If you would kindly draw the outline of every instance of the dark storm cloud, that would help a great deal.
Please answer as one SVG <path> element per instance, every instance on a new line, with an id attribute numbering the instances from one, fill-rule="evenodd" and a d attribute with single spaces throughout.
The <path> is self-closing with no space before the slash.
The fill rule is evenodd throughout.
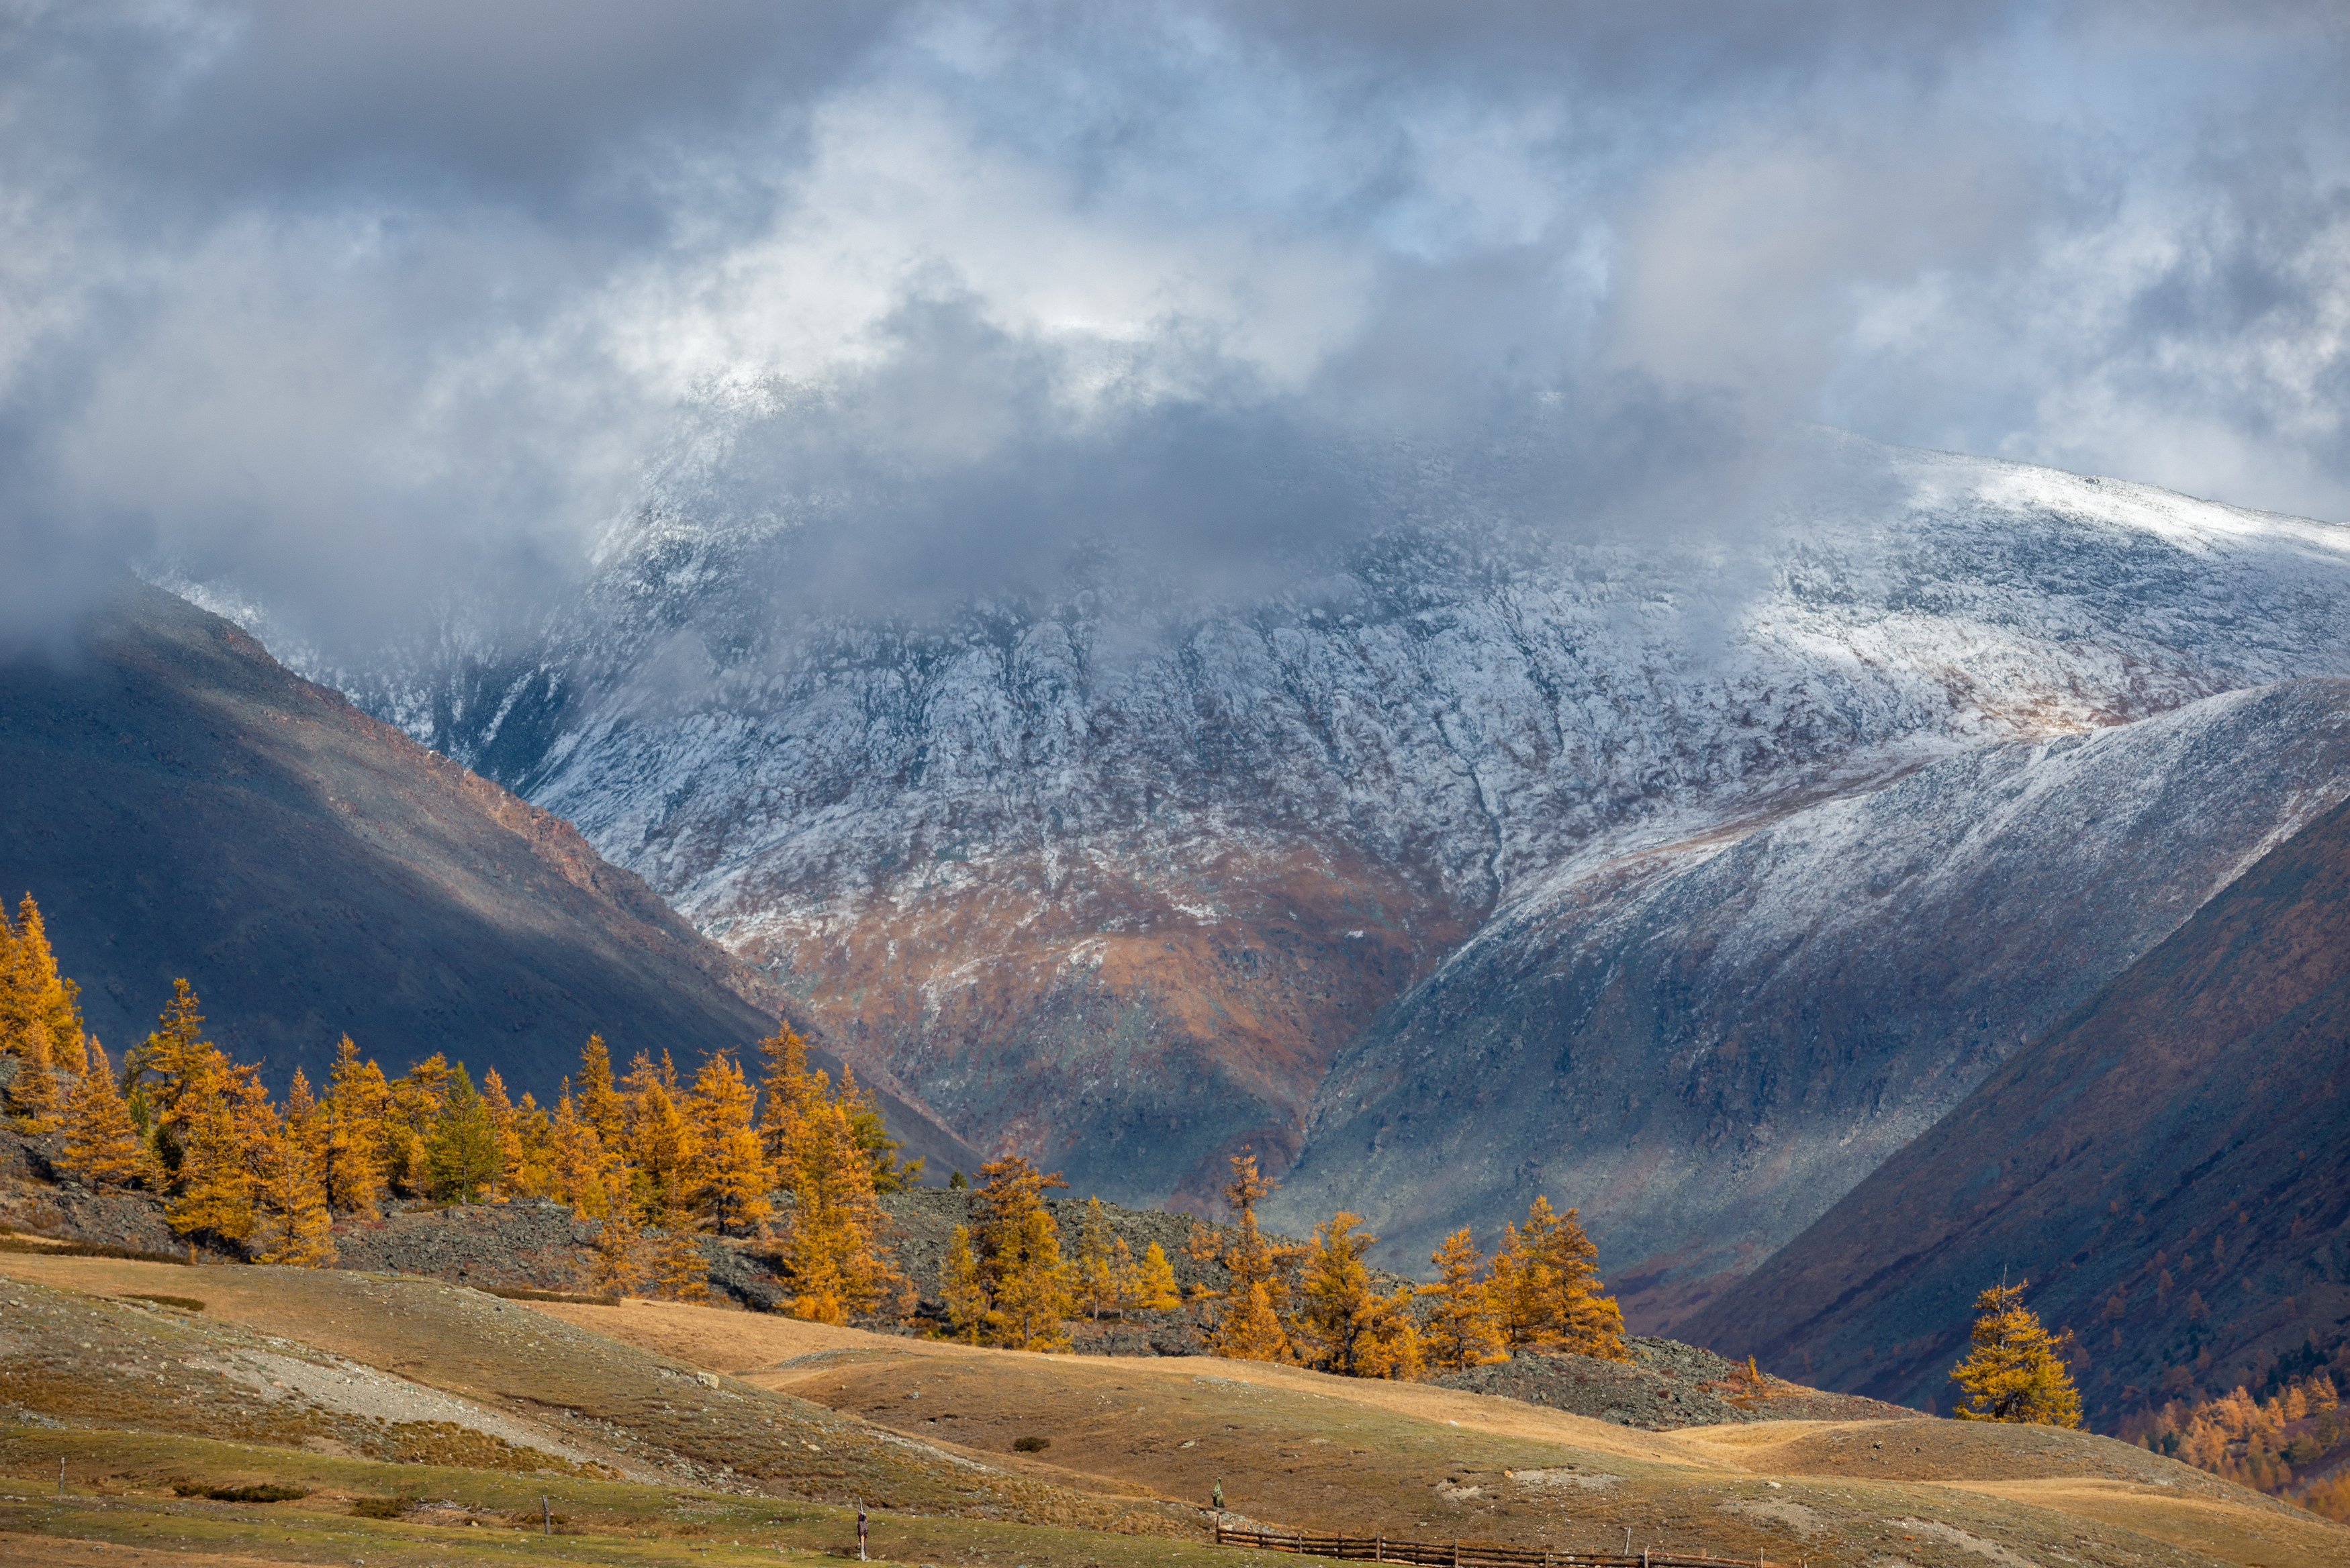
<path id="1" fill-rule="evenodd" d="M 1474 468 L 1478 501 L 1566 534 L 1734 523 L 1788 427 L 1820 420 L 1880 437 L 2062 462 L 2322 515 L 2350 511 L 2350 131 L 2338 99 L 2346 43 L 2338 7 L 2303 6 L 1582 3 L 914 6 L 172 1 L 111 9 L 14 0 L 0 65 L 0 539 L 13 565 L 0 617 L 36 632 L 125 557 L 265 602 L 307 634 L 364 646 L 457 595 L 520 605 L 580 568 L 601 528 L 660 497 L 800 519 L 814 581 L 877 607 L 1045 575 L 1087 536 L 1114 537 L 1203 584 L 1245 581 L 1268 556 L 1326 547 L 1428 500 L 1394 474 Z"/>

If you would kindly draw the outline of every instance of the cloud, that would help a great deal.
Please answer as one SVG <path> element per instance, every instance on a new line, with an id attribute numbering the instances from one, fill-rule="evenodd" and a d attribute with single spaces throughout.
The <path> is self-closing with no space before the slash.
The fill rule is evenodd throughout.
<path id="1" fill-rule="evenodd" d="M 795 518 L 812 586 L 879 607 L 1047 575 L 1090 530 L 1213 584 L 1393 520 L 1411 462 L 1476 466 L 1503 432 L 1516 458 L 1482 468 L 1478 494 L 1544 528 L 1671 529 L 1735 518 L 1787 425 L 1822 420 L 1880 437 L 2054 462 L 2324 516 L 2350 512 L 2350 125 L 2334 91 L 2350 42 L 2332 8 L 1971 5 L 1189 4 L 1120 11 L 1056 5 L 295 4 L 172 0 L 107 9 L 12 0 L 0 71 L 0 544 L 12 563 L 0 616 L 11 635 L 44 637 L 125 559 L 233 587 L 358 653 L 463 595 L 526 607 L 582 572 L 605 529 L 657 496 Z"/>

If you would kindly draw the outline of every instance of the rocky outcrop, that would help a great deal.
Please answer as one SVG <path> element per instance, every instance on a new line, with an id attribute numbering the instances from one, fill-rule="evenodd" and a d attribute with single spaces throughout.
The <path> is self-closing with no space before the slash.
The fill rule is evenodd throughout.
<path id="1" fill-rule="evenodd" d="M 1539 1193 L 1580 1210 L 1635 1324 L 1668 1326 L 1811 1224 L 1895 1151 L 1932 1127 L 2020 1047 L 2040 1038 L 2166 938 L 2272 847 L 2350 794 L 2350 682 L 2309 680 L 2212 698 L 2167 715 L 2082 736 L 1986 748 L 1939 763 L 1884 789 L 1637 855 L 1575 867 L 1497 919 L 1340 1060 L 1317 1096 L 1307 1153 L 1267 1212 L 1292 1230 L 1337 1205 L 1364 1210 L 1391 1267 L 1415 1266 L 1447 1231 L 1465 1223 L 1489 1240 Z"/>
<path id="2" fill-rule="evenodd" d="M 2125 1412 L 2175 1397 L 2259 1385 L 2276 1358 L 2314 1346 L 2314 1365 L 2340 1345 L 2350 1306 L 2350 804 L 2304 826 L 2029 1048 L 2015 1054 L 1922 1137 L 1902 1149 L 1763 1267 L 1721 1293 L 1685 1324 L 1685 1334 L 1823 1385 L 1917 1404 L 1954 1397 L 1945 1376 L 1963 1349 L 1975 1293 L 2004 1277 L 2031 1282 L 2027 1299 L 2048 1324 L 2077 1334 L 2076 1371 L 2092 1421 L 2107 1430 Z"/>

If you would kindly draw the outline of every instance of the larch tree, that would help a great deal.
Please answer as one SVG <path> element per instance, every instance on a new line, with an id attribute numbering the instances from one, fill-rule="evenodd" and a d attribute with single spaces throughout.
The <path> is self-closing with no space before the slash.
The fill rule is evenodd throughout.
<path id="1" fill-rule="evenodd" d="M 494 1185 L 501 1197 L 519 1196 L 525 1153 L 519 1116 L 495 1067 L 485 1070 L 478 1093 L 489 1120 L 498 1152 L 498 1170 Z"/>
<path id="2" fill-rule="evenodd" d="M 990 1328 L 993 1342 L 1014 1348 L 1044 1350 L 1066 1344 L 1062 1324 L 1076 1308 L 1069 1271 L 1060 1253 L 1057 1227 L 1043 1200 L 1044 1191 L 1068 1185 L 1057 1173 L 1042 1173 L 1024 1157 L 1014 1155 L 983 1165 L 979 1193 L 981 1267 L 991 1303 Z"/>
<path id="3" fill-rule="evenodd" d="M 1090 1198 L 1081 1225 L 1072 1280 L 1077 1300 L 1097 1322 L 1104 1311 L 1118 1312 L 1125 1306 L 1133 1263 L 1122 1241 L 1112 1234 L 1099 1196 Z"/>
<path id="4" fill-rule="evenodd" d="M 1490 1291 L 1498 1324 L 1509 1347 L 1551 1346 L 1603 1359 L 1627 1361 L 1620 1309 L 1613 1298 L 1604 1296 L 1595 1266 L 1596 1251 L 1580 1223 L 1577 1209 L 1558 1216 L 1540 1195 L 1530 1207 L 1523 1228 L 1509 1225 L 1491 1266 Z"/>
<path id="5" fill-rule="evenodd" d="M 707 1299 L 709 1263 L 699 1247 L 695 1217 L 682 1203 L 671 1203 L 660 1215 L 660 1240 L 656 1250 L 654 1270 L 657 1293 L 667 1300 L 697 1301 Z"/>
<path id="6" fill-rule="evenodd" d="M 768 1199 L 769 1165 L 753 1120 L 754 1092 L 734 1063 L 723 1054 L 712 1054 L 698 1073 L 687 1107 L 689 1133 L 699 1153 L 687 1199 L 717 1230 L 740 1234 L 758 1234 L 774 1211 Z"/>
<path id="7" fill-rule="evenodd" d="M 1232 1216 L 1220 1237 L 1204 1227 L 1196 1228 L 1189 1250 L 1200 1262 L 1222 1265 L 1230 1280 L 1222 1295 L 1226 1313 L 1210 1344 L 1215 1354 L 1235 1359 L 1290 1360 L 1295 1358 L 1284 1334 L 1268 1334 L 1251 1294 L 1260 1287 L 1276 1329 L 1281 1322 L 1286 1292 L 1283 1271 L 1295 1256 L 1290 1250 L 1273 1246 L 1263 1235 L 1256 1219 L 1256 1208 L 1275 1188 L 1263 1174 L 1252 1150 L 1230 1158 L 1233 1179 L 1222 1191 Z"/>
<path id="8" fill-rule="evenodd" d="M 411 1066 L 406 1074 L 388 1083 L 388 1098 L 382 1125 L 386 1175 L 390 1185 L 412 1196 L 429 1196 L 432 1180 L 426 1166 L 426 1148 L 446 1105 L 452 1069 L 444 1055 L 437 1052 Z"/>
<path id="9" fill-rule="evenodd" d="M 183 1236 L 209 1233 L 227 1241 L 242 1241 L 251 1234 L 255 1220 L 255 1184 L 230 1099 L 234 1087 L 224 1063 L 205 1060 L 180 1085 L 177 1105 L 181 1156 L 166 1212 L 169 1221 Z"/>
<path id="10" fill-rule="evenodd" d="M 1446 1238 L 1430 1259 L 1440 1273 L 1438 1282 L 1422 1290 L 1436 1298 L 1425 1337 L 1429 1359 L 1443 1371 L 1458 1371 L 1509 1358 L 1488 1283 L 1481 1276 L 1483 1260 L 1469 1228 L 1464 1227 Z"/>
<path id="11" fill-rule="evenodd" d="M 909 1286 L 883 1252 L 880 1241 L 889 1224 L 874 1193 L 871 1163 L 857 1145 L 847 1114 L 837 1103 L 818 1099 L 801 1116 L 785 1157 L 786 1189 L 792 1199 L 781 1251 L 795 1288 L 794 1314 L 807 1320 L 837 1324 L 879 1310 L 887 1301 L 902 1302 Z"/>
<path id="12" fill-rule="evenodd" d="M 14 928 L 0 911 L 0 1050 L 46 1064 L 58 1076 L 78 1077 L 81 1069 L 83 1023 L 78 1006 L 78 986 L 73 980 L 61 976 L 36 901 L 28 891 L 22 898 Z"/>
<path id="13" fill-rule="evenodd" d="M 872 1165 L 874 1184 L 877 1192 L 898 1192 L 918 1185 L 926 1160 L 920 1157 L 902 1162 L 897 1158 L 903 1143 L 890 1136 L 877 1101 L 856 1082 L 853 1070 L 845 1065 L 837 1097 L 848 1113 L 854 1139 Z"/>
<path id="14" fill-rule="evenodd" d="M 616 1174 L 606 1176 L 607 1187 L 600 1204 L 604 1216 L 598 1229 L 594 1245 L 598 1257 L 598 1284 L 616 1294 L 627 1294 L 643 1277 L 644 1270 L 638 1255 L 642 1234 L 630 1210 L 624 1179 Z"/>
<path id="15" fill-rule="evenodd" d="M 348 1034 L 342 1035 L 328 1076 L 328 1093 L 323 1104 L 320 1172 L 331 1209 L 347 1213 L 372 1217 L 385 1184 L 383 1132 L 390 1094 L 380 1068 L 372 1061 L 362 1062 Z"/>
<path id="16" fill-rule="evenodd" d="M 677 1204 L 683 1195 L 697 1152 L 691 1127 L 678 1101 L 674 1069 L 666 1053 L 658 1067 L 646 1054 L 639 1053 L 624 1083 L 627 1128 L 626 1157 L 633 1176 L 631 1189 L 640 1215 L 650 1220 Z"/>
<path id="17" fill-rule="evenodd" d="M 608 1216 L 611 1184 L 607 1156 L 594 1126 L 578 1114 L 575 1099 L 567 1080 L 550 1122 L 550 1155 L 556 1195 L 571 1205 L 580 1219 L 599 1219 Z"/>
<path id="18" fill-rule="evenodd" d="M 617 1163 L 626 1147 L 627 1115 L 625 1102 L 615 1086 L 608 1048 L 600 1034 L 592 1034 L 582 1049 L 580 1071 L 575 1096 L 577 1114 L 596 1133 L 607 1160 Z"/>
<path id="19" fill-rule="evenodd" d="M 1160 1244 L 1153 1241 L 1149 1246 L 1125 1291 L 1128 1300 L 1136 1309 L 1147 1311 L 1172 1311 L 1181 1306 L 1181 1296 L 1171 1264 Z"/>
<path id="20" fill-rule="evenodd" d="M 422 1155 L 423 1182 L 433 1198 L 458 1203 L 472 1203 L 497 1179 L 503 1166 L 494 1125 L 462 1062 L 451 1071 L 441 1097 L 441 1108 L 425 1140 Z"/>
<path id="21" fill-rule="evenodd" d="M 279 1126 L 267 1148 L 256 1190 L 255 1220 L 248 1242 L 262 1263 L 316 1268 L 331 1264 L 337 1258 L 326 1194 L 313 1158 L 289 1116 Z"/>
<path id="22" fill-rule="evenodd" d="M 991 1304 L 978 1259 L 973 1251 L 969 1227 L 958 1224 L 953 1231 L 941 1276 L 944 1306 L 955 1337 L 978 1345 L 986 1325 Z"/>
<path id="23" fill-rule="evenodd" d="M 91 1039 L 89 1068 L 73 1086 L 65 1107 L 66 1139 L 62 1154 L 64 1167 L 96 1186 L 123 1186 L 153 1179 L 156 1174 L 148 1149 L 139 1137 L 101 1044 Z"/>
<path id="24" fill-rule="evenodd" d="M 225 1062 L 216 1046 L 203 1037 L 200 1002 L 185 977 L 175 979 L 173 995 L 159 1018 L 159 1027 L 130 1053 L 125 1069 L 143 1104 L 151 1108 L 154 1145 L 160 1162 L 168 1169 L 176 1169 L 182 1147 L 181 1102 L 189 1084 L 207 1073 L 214 1064 Z"/>
<path id="25" fill-rule="evenodd" d="M 760 1129 L 764 1155 L 775 1175 L 772 1184 L 779 1189 L 790 1186 L 784 1175 L 802 1124 L 820 1092 L 807 1066 L 806 1043 L 789 1024 L 779 1020 L 776 1033 L 758 1043 L 764 1070 Z"/>
<path id="26" fill-rule="evenodd" d="M 1378 1239 L 1356 1231 L 1361 1218 L 1342 1210 L 1316 1231 L 1313 1250 L 1309 1251 L 1295 1341 L 1305 1366 L 1347 1376 L 1408 1379 L 1418 1376 L 1421 1359 L 1419 1338 L 1410 1306 L 1413 1293 L 1408 1286 L 1384 1297 L 1372 1289 L 1364 1256 Z"/>
<path id="27" fill-rule="evenodd" d="M 2021 1299 L 2029 1281 L 1987 1288 L 1978 1296 L 1970 1354 L 1950 1375 L 1968 1390 L 1969 1399 L 1951 1412 L 1958 1418 L 2078 1428 L 2081 1418 L 2081 1401 L 2063 1355 L 2070 1334 L 2052 1334 Z"/>

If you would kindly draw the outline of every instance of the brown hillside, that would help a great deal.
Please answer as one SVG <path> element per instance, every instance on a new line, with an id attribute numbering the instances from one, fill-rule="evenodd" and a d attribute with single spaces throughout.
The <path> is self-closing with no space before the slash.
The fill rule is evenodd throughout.
<path id="1" fill-rule="evenodd" d="M 2277 848 L 2038 1045 L 2019 1055 L 1758 1272 L 1684 1325 L 1689 1336 L 1818 1383 L 1911 1403 L 1952 1396 L 1944 1379 L 1965 1338 L 1971 1296 L 2003 1272 L 2033 1281 L 2030 1299 L 2051 1325 L 2071 1325 L 2083 1342 L 2077 1367 L 2090 1419 L 2109 1429 L 2129 1412 L 2175 1395 L 2258 1382 L 2281 1353 L 2339 1345 L 2350 1312 L 2350 805 L 2336 808 Z"/>
<path id="2" fill-rule="evenodd" d="M 577 830 L 286 670 L 237 627 L 162 592 L 133 583 L 87 627 L 70 659 L 0 663 L 0 895 L 36 894 L 63 971 L 80 981 L 88 1027 L 116 1051 L 143 1037 L 180 975 L 203 997 L 212 1035 L 240 1060 L 262 1059 L 280 1085 L 298 1064 L 317 1081 L 345 1032 L 393 1072 L 437 1050 L 548 1099 L 590 1032 L 603 1032 L 622 1064 L 637 1050 L 671 1050 L 684 1060 L 755 1042 L 782 1012 L 808 1025 L 797 1004 L 679 919 L 640 879 L 601 860 Z M 970 1165 L 972 1153 L 920 1106 L 888 1094 L 890 1124 L 938 1165 Z"/>

